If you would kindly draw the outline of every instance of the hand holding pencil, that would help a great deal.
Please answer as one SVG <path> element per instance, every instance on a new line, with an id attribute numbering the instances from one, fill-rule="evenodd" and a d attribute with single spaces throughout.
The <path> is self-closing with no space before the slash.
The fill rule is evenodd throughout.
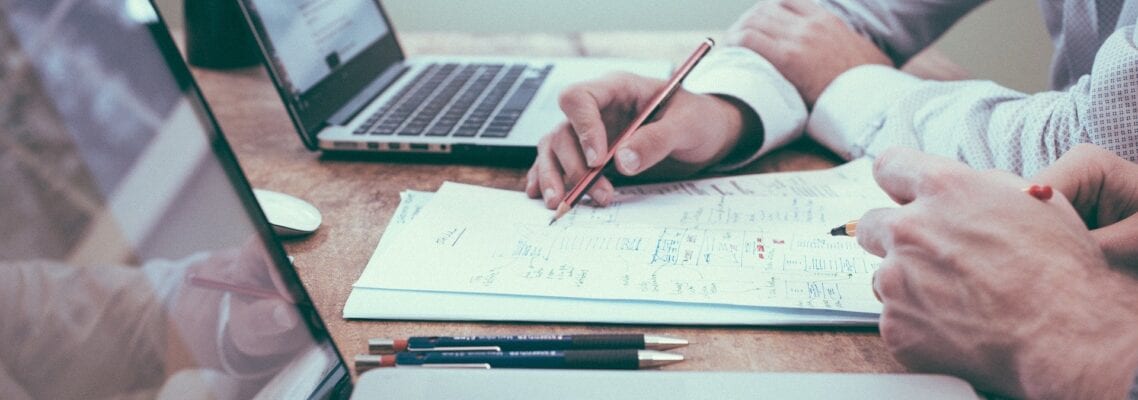
<path id="1" fill-rule="evenodd" d="M 733 100 L 711 95 L 697 94 L 678 88 L 667 102 L 663 113 L 657 112 L 624 140 L 616 140 L 617 136 L 632 126 L 637 118 L 650 111 L 654 99 L 667 88 L 669 82 L 626 73 L 572 86 L 561 94 L 560 103 L 567 119 L 539 143 L 536 159 L 527 176 L 526 192 L 532 198 L 542 198 L 548 208 L 555 209 L 564 198 L 568 187 L 577 183 L 591 170 L 604 167 L 611 157 L 611 170 L 623 175 L 681 176 L 690 174 L 721 160 L 746 141 L 761 141 L 761 134 L 744 136 L 743 132 L 757 132 L 750 128 L 759 126 L 753 112 Z M 592 186 L 585 191 L 595 205 L 605 206 L 611 201 L 614 190 L 607 177 L 600 173 Z"/>
<path id="2" fill-rule="evenodd" d="M 711 49 L 714 44 L 713 40 L 709 38 L 697 48 L 673 74 L 667 83 L 639 112 L 636 118 L 616 137 L 614 145 L 604 155 L 598 162 L 590 152 L 585 156 L 592 166 L 587 173 L 579 179 L 570 191 L 566 193 L 558 205 L 550 225 L 570 210 L 584 196 L 586 191 L 596 182 L 605 167 L 621 147 L 622 143 L 642 126 L 650 121 L 654 116 L 662 113 L 670 99 L 680 87 L 683 81 L 699 62 Z M 629 160 L 638 156 L 622 153 L 625 165 L 631 162 L 638 164 L 639 160 Z"/>

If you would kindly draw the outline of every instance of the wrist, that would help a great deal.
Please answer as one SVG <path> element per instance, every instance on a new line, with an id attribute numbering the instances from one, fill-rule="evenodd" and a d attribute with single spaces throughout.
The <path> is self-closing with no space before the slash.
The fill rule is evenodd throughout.
<path id="1" fill-rule="evenodd" d="M 747 159 L 757 152 L 763 143 L 764 135 L 763 127 L 760 119 L 753 109 L 740 100 L 734 97 L 716 94 L 711 96 L 719 105 L 719 109 L 723 110 L 723 120 L 726 125 L 726 133 L 724 141 L 720 146 L 721 150 L 712 161 L 711 165 L 720 164 L 731 164 Z"/>
<path id="2" fill-rule="evenodd" d="M 1111 298 L 1097 305 L 1098 311 L 1089 313 L 1083 320 L 1054 321 L 1047 330 L 1066 330 L 1065 334 L 1048 335 L 1052 340 L 1041 340 L 1016 363 L 1024 398 L 1125 398 L 1133 389 L 1138 368 L 1138 335 L 1133 334 L 1133 328 L 1138 325 L 1138 312 L 1133 311 L 1131 305 L 1123 304 L 1128 300 L 1133 300 L 1133 296 L 1117 296 L 1118 292 L 1104 288 L 1104 295 Z M 1132 284 L 1130 277 L 1117 277 Z"/>

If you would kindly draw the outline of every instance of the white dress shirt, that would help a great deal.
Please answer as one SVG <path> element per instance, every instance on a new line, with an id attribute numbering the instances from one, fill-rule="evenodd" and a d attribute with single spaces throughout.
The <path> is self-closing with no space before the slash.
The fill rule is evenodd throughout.
<path id="1" fill-rule="evenodd" d="M 861 66 L 843 73 L 822 93 L 809 116 L 795 89 L 763 58 L 744 48 L 722 48 L 709 55 L 689 79 L 686 88 L 695 92 L 733 96 L 751 107 L 763 122 L 763 146 L 746 159 L 721 166 L 728 169 L 740 166 L 802 135 L 802 120 L 809 136 L 846 159 L 872 155 L 897 144 L 961 160 L 977 168 L 999 168 L 1030 177 L 1078 143 L 1094 143 L 1132 161 L 1138 161 L 1138 34 L 1133 27 L 1138 19 L 1138 0 L 1062 1 L 1040 1 L 1056 50 L 1052 66 L 1053 91 L 1028 95 L 987 81 L 929 81 L 883 66 Z M 899 65 L 933 42 L 958 19 L 983 1 L 821 0 L 822 4 L 846 20 L 853 29 L 868 37 Z"/>

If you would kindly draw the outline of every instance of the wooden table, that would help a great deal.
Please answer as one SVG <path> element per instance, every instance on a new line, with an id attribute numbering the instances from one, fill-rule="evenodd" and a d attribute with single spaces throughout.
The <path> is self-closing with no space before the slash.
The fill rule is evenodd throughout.
<path id="1" fill-rule="evenodd" d="M 343 356 L 349 361 L 354 354 L 365 353 L 367 338 L 435 334 L 444 335 L 609 332 L 643 332 L 684 337 L 693 343 L 679 350 L 688 360 L 666 368 L 673 370 L 808 371 L 854 372 L 901 372 L 906 370 L 889 355 L 875 329 L 639 326 L 559 324 L 358 321 L 345 321 L 340 315 L 353 283 L 362 271 L 399 202 L 400 190 L 434 191 L 446 180 L 522 191 L 525 183 L 525 168 L 325 160 L 303 148 L 266 73 L 259 67 L 233 71 L 194 70 L 200 84 L 253 186 L 285 192 L 311 201 L 324 213 L 324 225 L 313 236 L 284 243 Z M 614 32 L 573 34 L 477 35 L 454 33 L 426 33 L 402 35 L 401 40 L 408 54 L 536 55 L 541 56 L 625 56 L 682 60 L 708 32 Z M 749 166 L 747 172 L 787 171 L 830 167 L 840 160 L 810 141 L 802 140 Z"/>

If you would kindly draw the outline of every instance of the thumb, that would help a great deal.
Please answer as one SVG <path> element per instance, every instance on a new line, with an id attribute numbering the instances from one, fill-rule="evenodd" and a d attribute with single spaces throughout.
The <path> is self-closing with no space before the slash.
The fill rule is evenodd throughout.
<path id="1" fill-rule="evenodd" d="M 616 147 L 615 151 L 615 163 L 618 171 L 627 176 L 633 176 L 657 164 L 671 154 L 675 149 L 676 127 L 665 119 L 642 126 Z"/>
<path id="2" fill-rule="evenodd" d="M 1129 268 L 1133 272 L 1138 272 L 1138 213 L 1119 222 L 1091 231 L 1092 236 L 1096 241 L 1112 266 Z"/>
<path id="3" fill-rule="evenodd" d="M 283 301 L 274 299 L 263 299 L 244 305 L 236 305 L 228 325 L 229 333 L 237 349 L 249 356 L 264 356 L 289 353 L 301 348 L 307 341 L 307 332 L 295 307 Z"/>

